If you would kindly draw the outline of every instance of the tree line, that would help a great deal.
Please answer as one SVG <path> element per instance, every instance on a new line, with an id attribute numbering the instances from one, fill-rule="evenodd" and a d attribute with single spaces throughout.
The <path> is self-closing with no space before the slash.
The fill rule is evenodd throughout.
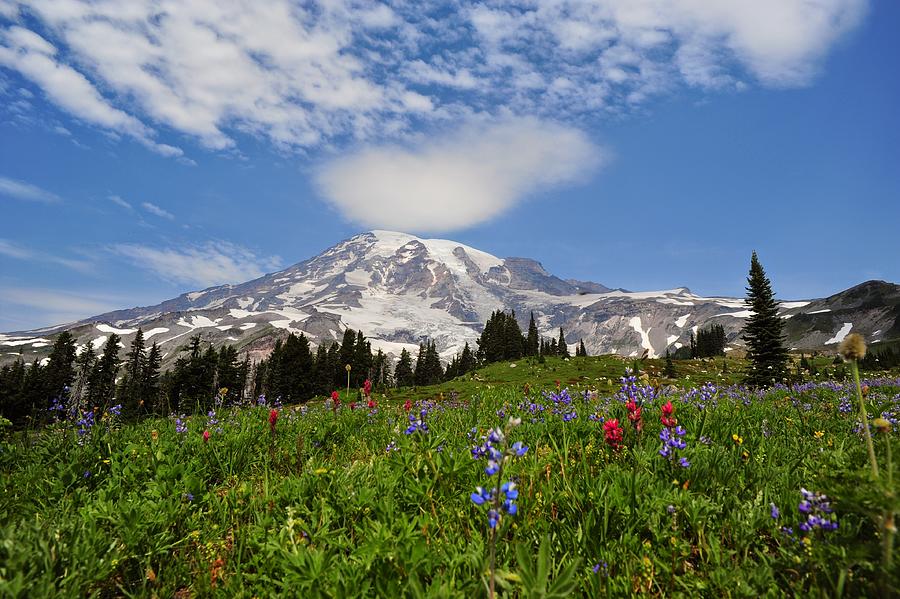
<path id="1" fill-rule="evenodd" d="M 500 310 L 494 312 L 488 320 L 478 340 L 477 361 L 482 364 L 519 359 L 526 357 L 539 357 L 556 356 L 566 358 L 570 355 L 563 328 L 560 327 L 558 338 L 545 339 L 539 335 L 533 312 L 531 314 L 527 334 L 523 334 L 514 311 L 508 312 Z M 576 347 L 576 356 L 588 356 L 582 339 Z"/>

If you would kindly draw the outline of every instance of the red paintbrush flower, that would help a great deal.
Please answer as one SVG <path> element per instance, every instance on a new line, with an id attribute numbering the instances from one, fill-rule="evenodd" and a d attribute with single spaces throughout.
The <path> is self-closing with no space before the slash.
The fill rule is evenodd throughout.
<path id="1" fill-rule="evenodd" d="M 407 399 L 403 405 L 403 409 L 407 412 L 411 411 L 412 405 L 412 404 L 411 400 Z"/>
<path id="2" fill-rule="evenodd" d="M 271 409 L 269 417 L 269 421 L 271 433 L 274 435 L 275 434 L 277 419 L 278 421 L 278 411 L 275 409 Z"/>
<path id="3" fill-rule="evenodd" d="M 207 443 L 209 440 L 210 436 L 210 432 L 207 430 L 205 430 L 202 435 L 203 441 L 205 443 Z"/>
<path id="4" fill-rule="evenodd" d="M 363 386 L 363 391 L 364 395 L 368 398 L 371 394 L 372 384 L 370 380 L 366 379 Z"/>
<path id="5" fill-rule="evenodd" d="M 674 410 L 674 405 L 669 401 L 661 407 L 661 412 L 660 421 L 665 427 L 670 428 L 674 428 L 677 423 L 677 419 L 673 418 Z"/>
<path id="6" fill-rule="evenodd" d="M 632 423 L 636 430 L 640 432 L 643 428 L 642 415 L 642 408 L 637 406 L 634 400 L 630 399 L 626 404 L 626 408 L 628 412 L 628 418 Z"/>
<path id="7" fill-rule="evenodd" d="M 614 449 L 619 449 L 621 443 L 623 438 L 623 429 L 620 427 L 617 419 L 611 419 L 603 423 L 605 438 L 605 442 Z"/>

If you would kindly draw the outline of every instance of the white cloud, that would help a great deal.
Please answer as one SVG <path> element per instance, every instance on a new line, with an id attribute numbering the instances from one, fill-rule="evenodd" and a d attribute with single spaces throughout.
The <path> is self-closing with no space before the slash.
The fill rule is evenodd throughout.
<path id="1" fill-rule="evenodd" d="M 32 249 L 12 241 L 0 238 L 0 255 L 15 259 L 56 264 L 75 270 L 82 273 L 89 273 L 93 271 L 93 264 L 88 261 L 58 256 L 41 251 Z"/>
<path id="2" fill-rule="evenodd" d="M 530 119 L 510 119 L 491 124 L 474 122 L 451 135 L 418 143 L 413 147 L 387 146 L 373 147 L 329 162 L 317 174 L 317 182 L 323 194 L 349 219 L 367 226 L 424 232 L 449 231 L 474 225 L 498 216 L 526 198 L 531 192 L 550 186 L 575 182 L 590 173 L 600 162 L 601 152 L 578 129 Z"/>
<path id="3" fill-rule="evenodd" d="M 280 257 L 260 257 L 250 250 L 238 245 L 222 241 L 216 241 L 200 245 L 171 248 L 163 248 L 137 244 L 120 244 L 112 246 L 110 250 L 115 254 L 126 258 L 136 266 L 147 270 L 164 280 L 180 284 L 198 285 L 205 287 L 228 283 L 238 283 L 259 277 L 280 267 Z"/>
<path id="4" fill-rule="evenodd" d="M 133 210 L 133 206 L 128 202 L 119 196 L 117 195 L 110 195 L 108 199 L 119 206 L 128 210 Z"/>
<path id="5" fill-rule="evenodd" d="M 109 294 L 100 294 L 94 291 L 80 291 L 24 287 L 0 287 L 0 301 L 5 307 L 4 314 L 0 321 L 5 328 L 25 329 L 69 323 L 117 309 L 123 305 L 134 304 L 134 299 L 119 298 Z"/>
<path id="6" fill-rule="evenodd" d="M 32 184 L 18 180 L 0 176 L 0 195 L 10 197 L 21 200 L 45 203 L 56 203 L 61 201 L 61 198 L 57 195 Z"/>
<path id="7" fill-rule="evenodd" d="M 321 0 L 312 2 L 233 0 L 142 0 L 91 2 L 87 0 L 27 0 L 5 10 L 17 24 L 0 29 L 0 63 L 32 80 L 52 102 L 80 119 L 136 139 L 163 154 L 177 155 L 181 151 L 154 141 L 156 125 L 191 136 L 213 150 L 234 147 L 237 133 L 265 138 L 281 149 L 300 149 L 349 140 L 399 139 L 423 125 L 440 124 L 472 114 L 535 116 L 557 120 L 602 118 L 686 85 L 709 89 L 739 89 L 754 81 L 770 87 L 808 85 L 837 41 L 857 26 L 868 8 L 867 0 L 513 0 L 492 3 L 396 0 L 390 6 L 359 0 Z"/>
<path id="8" fill-rule="evenodd" d="M 142 202 L 141 207 L 146 211 L 156 216 L 170 220 L 174 220 L 175 216 L 171 213 L 160 207 L 152 203 L 148 202 Z"/>
<path id="9" fill-rule="evenodd" d="M 49 99 L 73 115 L 90 123 L 131 136 L 149 148 L 165 156 L 180 156 L 183 152 L 177 148 L 152 141 L 153 132 L 134 117 L 114 107 L 104 99 L 94 85 L 81 73 L 57 60 L 57 49 L 40 35 L 19 26 L 14 26 L 2 31 L 0 50 L 0 65 L 17 70 L 40 86 Z"/>

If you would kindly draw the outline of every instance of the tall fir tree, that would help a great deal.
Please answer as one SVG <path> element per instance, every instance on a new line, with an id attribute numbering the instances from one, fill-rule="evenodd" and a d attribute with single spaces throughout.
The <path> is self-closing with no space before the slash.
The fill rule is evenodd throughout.
<path id="1" fill-rule="evenodd" d="M 155 415 L 164 415 L 168 413 L 167 407 L 160 404 L 160 383 L 161 353 L 158 345 L 154 342 L 151 346 L 150 350 L 147 356 L 146 365 L 142 374 L 141 381 L 141 389 L 140 394 L 145 404 L 146 411 Z"/>
<path id="2" fill-rule="evenodd" d="M 788 352 L 785 346 L 784 321 L 778 315 L 778 303 L 775 299 L 771 284 L 754 250 L 752 254 L 748 282 L 746 304 L 752 313 L 745 322 L 742 334 L 747 346 L 747 357 L 751 364 L 745 378 L 748 384 L 755 387 L 767 386 L 784 380 L 787 374 Z"/>
<path id="3" fill-rule="evenodd" d="M 564 333 L 562 327 L 560 327 L 559 332 L 559 338 L 557 342 L 557 346 L 558 356 L 566 358 L 570 356 L 567 344 L 565 340 Z"/>
<path id="4" fill-rule="evenodd" d="M 123 407 L 123 413 L 127 418 L 134 419 L 140 416 L 143 409 L 142 385 L 146 359 L 144 348 L 144 339 L 142 331 L 139 327 L 132 341 L 130 349 L 126 355 L 124 375 L 120 387 L 119 400 Z"/>
<path id="5" fill-rule="evenodd" d="M 403 348 L 394 372 L 394 380 L 397 387 L 408 387 L 415 384 L 415 378 L 411 356 L 407 349 Z"/>
<path id="6" fill-rule="evenodd" d="M 75 376 L 70 395 L 70 401 L 74 409 L 82 411 L 88 408 L 90 401 L 90 386 L 96 359 L 96 355 L 94 351 L 92 343 L 87 343 L 81 353 L 77 356 L 75 364 Z"/>
<path id="7" fill-rule="evenodd" d="M 104 412 L 110 407 L 115 393 L 115 385 L 120 363 L 118 355 L 120 338 L 117 334 L 111 333 L 104 346 L 103 351 L 95 366 L 90 386 L 90 400 L 92 405 L 97 407 Z"/>
<path id="8" fill-rule="evenodd" d="M 419 350 L 415 365 L 414 372 L 415 385 L 418 386 L 425 385 L 428 377 L 426 370 L 426 361 L 427 347 L 425 343 L 420 343 Z"/>
<path id="9" fill-rule="evenodd" d="M 58 336 L 50 353 L 45 375 L 46 392 L 49 400 L 59 398 L 65 401 L 67 397 L 67 391 L 71 386 L 75 377 L 75 364 L 76 355 L 75 338 L 66 330 Z"/>
<path id="10" fill-rule="evenodd" d="M 539 342 L 540 344 L 540 338 L 533 312 L 531 312 L 526 341 L 526 356 L 538 356 L 540 352 Z"/>

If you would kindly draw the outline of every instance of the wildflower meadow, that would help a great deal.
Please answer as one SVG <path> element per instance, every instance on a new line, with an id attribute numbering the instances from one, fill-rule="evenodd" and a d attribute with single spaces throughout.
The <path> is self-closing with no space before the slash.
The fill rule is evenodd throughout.
<path id="1" fill-rule="evenodd" d="M 349 597 L 780 596 L 890 596 L 898 587 L 898 561 L 889 543 L 897 503 L 890 456 L 899 449 L 896 429 L 900 415 L 900 378 L 862 380 L 814 381 L 756 391 L 728 383 L 661 385 L 624 369 L 610 392 L 585 385 L 474 386 L 452 398 L 382 397 L 365 386 L 362 402 L 339 391 L 325 401 L 283 406 L 265 396 L 229 405 L 222 394 L 209 414 L 177 415 L 125 424 L 116 406 L 101 414 L 55 403 L 49 427 L 5 434 L 0 450 L 4 492 L 0 498 L 0 595 L 7 597 L 95 596 L 172 597 Z M 870 457 L 881 467 L 874 477 Z"/>

